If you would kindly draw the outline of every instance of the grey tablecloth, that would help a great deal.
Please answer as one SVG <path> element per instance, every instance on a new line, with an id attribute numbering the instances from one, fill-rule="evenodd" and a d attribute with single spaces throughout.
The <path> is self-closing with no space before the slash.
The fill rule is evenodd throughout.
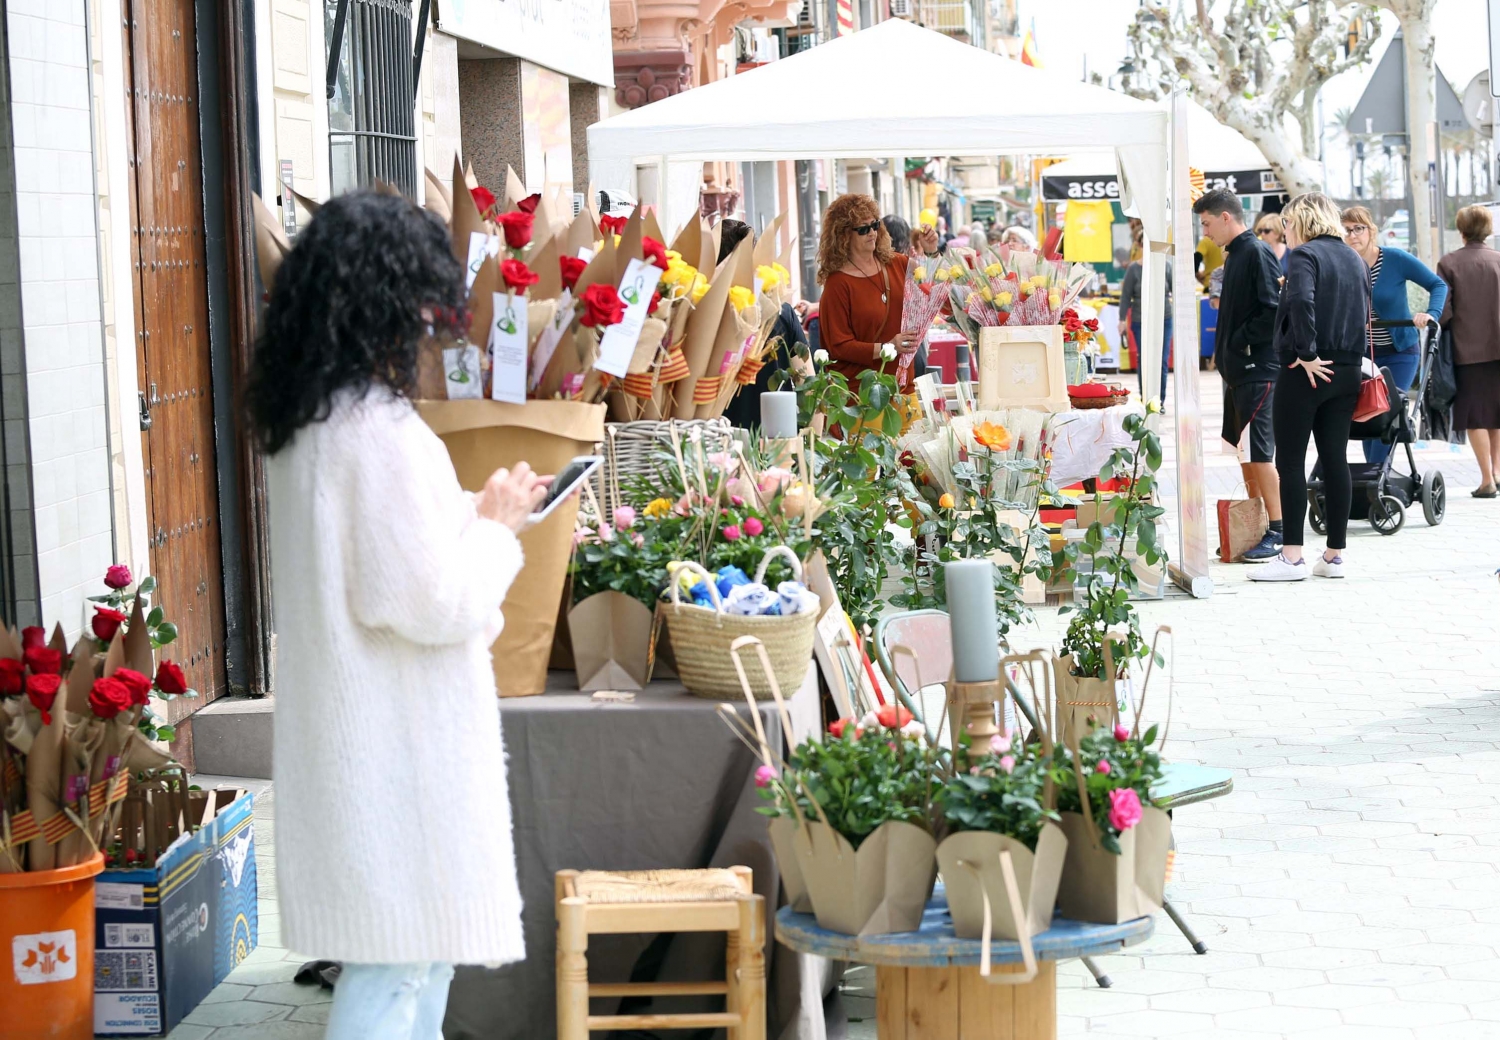
<path id="1" fill-rule="evenodd" d="M 452 985 L 444 1031 L 448 1040 L 541 1040 L 555 1035 L 555 949 L 554 872 L 560 869 L 630 869 L 750 866 L 754 872 L 756 891 L 767 898 L 767 937 L 781 886 L 752 779 L 758 761 L 715 714 L 715 702 L 692 697 L 675 682 L 655 682 L 628 704 L 601 703 L 573 691 L 573 673 L 552 673 L 554 693 L 501 701 L 527 957 L 525 961 L 498 969 L 460 968 Z M 588 953 L 591 982 L 723 978 L 723 935 L 674 936 L 592 936 Z M 842 1035 L 842 1010 L 831 993 L 834 967 L 826 961 L 792 953 L 768 938 L 769 1036 L 775 1040 L 821 1040 Z M 816 683 L 813 671 L 790 701 L 795 742 L 820 728 Z M 765 704 L 761 711 L 772 746 L 782 745 L 782 728 L 773 705 Z M 694 1010 L 690 1000 L 663 1001 L 659 1011 Z M 617 1001 L 597 1001 L 594 1013 L 611 1013 Z"/>

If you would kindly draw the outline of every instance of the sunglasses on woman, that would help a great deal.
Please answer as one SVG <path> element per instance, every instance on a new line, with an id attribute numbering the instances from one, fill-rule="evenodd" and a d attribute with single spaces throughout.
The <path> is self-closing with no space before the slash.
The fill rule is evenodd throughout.
<path id="1" fill-rule="evenodd" d="M 1262 236 L 1275 233 L 1277 229 L 1269 227 L 1256 229 L 1256 236 Z"/>
<path id="2" fill-rule="evenodd" d="M 882 222 L 878 219 L 865 224 L 856 226 L 852 228 L 853 232 L 858 235 L 863 236 L 875 232 Z"/>

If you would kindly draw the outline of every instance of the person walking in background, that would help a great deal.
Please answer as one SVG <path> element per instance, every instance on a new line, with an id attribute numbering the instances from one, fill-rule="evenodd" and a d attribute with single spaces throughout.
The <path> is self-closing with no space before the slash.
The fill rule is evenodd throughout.
<path id="1" fill-rule="evenodd" d="M 1496 498 L 1496 479 L 1500 471 L 1500 254 L 1486 244 L 1493 231 L 1490 210 L 1481 204 L 1463 208 L 1456 214 L 1456 225 L 1466 245 L 1440 259 L 1437 272 L 1451 290 L 1441 319 L 1452 335 L 1457 396 L 1453 408 L 1454 429 L 1466 430 L 1481 471 L 1481 486 L 1472 493 L 1475 498 Z"/>
<path id="2" fill-rule="evenodd" d="M 1143 233 L 1140 227 L 1134 227 L 1132 251 L 1121 282 L 1119 312 L 1120 316 L 1119 331 L 1122 340 L 1135 349 L 1140 390 L 1143 401 L 1149 401 L 1146 386 L 1141 352 Z M 1165 407 L 1167 383 L 1173 331 L 1171 318 L 1173 283 L 1172 267 L 1169 263 L 1166 267 L 1166 295 L 1162 315 L 1162 348 L 1159 402 Z"/>
<path id="3" fill-rule="evenodd" d="M 1275 444 L 1272 420 L 1274 389 L 1280 366 L 1273 343 L 1279 299 L 1280 262 L 1271 249 L 1244 225 L 1242 201 L 1229 190 L 1216 189 L 1205 194 L 1193 205 L 1204 231 L 1225 253 L 1215 341 L 1215 364 L 1224 384 L 1222 438 L 1238 450 L 1248 496 L 1263 500 L 1270 526 L 1260 542 L 1242 555 L 1245 561 L 1260 562 L 1276 556 L 1284 542 L 1279 480 L 1274 463 Z"/>
<path id="4" fill-rule="evenodd" d="M 1307 508 L 1306 455 L 1309 438 L 1315 441 L 1324 481 L 1326 503 L 1327 547 L 1310 571 L 1319 577 L 1342 578 L 1353 485 L 1345 452 L 1361 383 L 1361 360 L 1368 348 L 1369 279 L 1361 258 L 1343 243 L 1339 210 L 1325 194 L 1314 192 L 1294 197 L 1282 212 L 1290 256 L 1273 338 L 1281 369 L 1274 392 L 1273 423 L 1284 524 L 1284 543 L 1279 555 L 1247 572 L 1256 581 L 1298 581 L 1310 574 L 1303 558 L 1303 529 Z"/>
<path id="5" fill-rule="evenodd" d="M 1255 222 L 1254 233 L 1258 240 L 1269 248 L 1277 260 L 1281 276 L 1284 277 L 1286 272 L 1288 250 L 1286 246 L 1280 213 L 1265 213 Z"/>
<path id="6" fill-rule="evenodd" d="M 524 564 L 518 534 L 547 489 L 525 464 L 496 471 L 476 495 L 462 491 L 448 452 L 414 409 L 419 354 L 437 324 L 461 337 L 466 298 L 464 272 L 441 221 L 402 196 L 365 190 L 324 202 L 279 268 L 257 343 L 247 393 L 249 423 L 266 458 L 273 602 L 278 622 L 274 781 L 279 792 L 276 859 L 284 940 L 300 952 L 344 962 L 327 1023 L 327 1040 L 439 1040 L 454 964 L 501 964 L 525 957 L 506 768 L 490 648 L 504 623 L 500 605 Z M 422 714 L 443 721 L 440 740 L 413 728 Z"/>
<path id="7" fill-rule="evenodd" d="M 1372 331 L 1376 366 L 1390 369 L 1397 388 L 1406 393 L 1413 387 L 1420 362 L 1420 330 L 1443 312 L 1448 290 L 1443 280 L 1413 255 L 1402 250 L 1378 245 L 1374 217 L 1366 207 L 1354 205 L 1340 214 L 1345 240 L 1367 264 L 1371 288 L 1372 316 L 1375 320 L 1413 322 L 1413 326 L 1384 327 L 1377 324 Z M 1407 295 L 1407 282 L 1419 285 L 1430 294 L 1427 311 L 1412 314 Z M 1383 463 L 1392 447 L 1377 439 L 1365 439 L 1363 445 L 1366 462 Z"/>

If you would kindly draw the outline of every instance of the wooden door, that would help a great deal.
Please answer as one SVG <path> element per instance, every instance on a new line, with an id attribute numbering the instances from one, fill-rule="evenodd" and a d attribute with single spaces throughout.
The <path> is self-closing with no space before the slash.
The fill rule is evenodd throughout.
<path id="1" fill-rule="evenodd" d="M 131 181 L 132 251 L 138 375 L 151 422 L 142 434 L 150 533 L 151 568 L 159 583 L 158 603 L 179 629 L 179 640 L 163 652 L 182 666 L 201 699 L 171 704 L 173 721 L 226 691 L 224 606 L 209 340 L 196 30 L 193 0 L 126 0 L 125 40 Z"/>

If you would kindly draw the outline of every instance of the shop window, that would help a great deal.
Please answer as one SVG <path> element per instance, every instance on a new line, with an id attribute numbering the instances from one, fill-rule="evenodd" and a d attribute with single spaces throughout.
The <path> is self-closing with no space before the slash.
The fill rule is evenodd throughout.
<path id="1" fill-rule="evenodd" d="M 339 45 L 337 63 L 330 61 L 329 103 L 329 134 L 331 185 L 333 195 L 382 182 L 392 185 L 408 196 L 416 195 L 416 138 L 414 116 L 416 93 L 412 48 L 412 0 L 325 0 L 326 39 Z M 342 34 L 336 26 L 343 8 Z"/>

